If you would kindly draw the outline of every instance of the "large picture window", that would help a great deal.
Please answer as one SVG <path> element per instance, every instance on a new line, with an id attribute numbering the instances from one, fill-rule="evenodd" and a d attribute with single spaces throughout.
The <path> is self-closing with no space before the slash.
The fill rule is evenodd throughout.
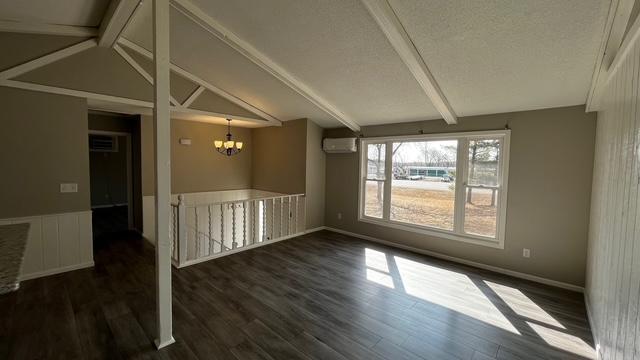
<path id="1" fill-rule="evenodd" d="M 503 248 L 504 235 L 509 143 L 509 130 L 362 139 L 361 146 L 360 220 L 446 238 Z"/>

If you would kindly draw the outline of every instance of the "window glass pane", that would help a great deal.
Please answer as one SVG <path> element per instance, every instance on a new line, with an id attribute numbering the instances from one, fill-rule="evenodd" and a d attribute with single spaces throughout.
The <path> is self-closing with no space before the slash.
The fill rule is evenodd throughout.
<path id="1" fill-rule="evenodd" d="M 498 185 L 498 178 L 499 174 L 498 169 L 499 164 L 500 148 L 501 143 L 499 139 L 471 139 L 469 142 L 469 156 L 468 178 L 467 183 L 474 185 L 485 185 L 494 186 Z"/>
<path id="2" fill-rule="evenodd" d="M 465 217 L 464 230 L 466 233 L 494 238 L 496 237 L 498 191 L 495 189 L 467 188 L 465 203 Z"/>
<path id="3" fill-rule="evenodd" d="M 383 208 L 383 195 L 384 181 L 375 181 L 367 180 L 365 190 L 365 200 L 364 215 L 367 216 L 379 218 L 382 218 Z"/>
<path id="4" fill-rule="evenodd" d="M 385 162 L 386 144 L 367 144 L 367 179 L 376 179 L 385 180 Z"/>
<path id="5" fill-rule="evenodd" d="M 391 190 L 391 208 L 390 219 L 397 221 L 448 230 L 453 230 L 455 195 L 455 177 L 458 140 L 439 140 L 437 141 L 401 142 L 393 142 L 393 176 Z M 442 176 L 438 176 L 438 170 L 442 170 Z M 424 174 L 425 177 L 413 174 Z"/>

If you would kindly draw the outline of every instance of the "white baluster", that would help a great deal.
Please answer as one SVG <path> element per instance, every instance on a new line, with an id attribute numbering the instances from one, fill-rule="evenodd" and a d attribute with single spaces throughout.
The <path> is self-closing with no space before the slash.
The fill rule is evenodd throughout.
<path id="1" fill-rule="evenodd" d="M 186 209 L 184 201 L 184 195 L 181 193 L 178 197 L 177 222 L 177 235 L 178 249 L 178 261 L 179 265 L 184 264 L 187 260 L 187 237 L 186 214 Z"/>
<path id="2" fill-rule="evenodd" d="M 247 202 L 245 201 L 241 204 L 243 204 L 243 217 L 242 226 L 243 230 L 242 245 L 243 247 L 247 245 L 247 239 L 246 235 L 247 235 L 246 229 L 247 225 Z"/>
<path id="3" fill-rule="evenodd" d="M 282 237 L 282 228 L 284 224 L 284 198 L 280 196 L 280 233 L 278 233 L 278 237 Z"/>
<path id="4" fill-rule="evenodd" d="M 200 251 L 200 246 L 201 234 L 199 226 L 198 215 L 198 208 L 196 205 L 194 208 L 195 234 L 196 234 L 195 251 L 195 257 L 196 259 L 200 257 L 201 256 Z"/>
<path id="5" fill-rule="evenodd" d="M 296 195 L 295 199 L 296 199 L 295 205 L 295 209 L 294 228 L 294 232 L 297 233 L 298 231 L 298 221 L 299 203 L 299 195 Z"/>
<path id="6" fill-rule="evenodd" d="M 290 235 L 291 233 L 291 225 L 292 219 L 291 206 L 292 198 L 290 195 L 288 198 L 287 224 L 287 235 Z"/>
<path id="7" fill-rule="evenodd" d="M 231 203 L 232 209 L 232 249 L 233 249 L 237 248 L 236 235 L 236 203 Z"/>
<path id="8" fill-rule="evenodd" d="M 221 213 L 221 218 L 220 216 L 221 222 L 221 239 L 220 244 L 221 242 L 220 248 L 221 246 L 221 251 L 222 253 L 225 249 L 224 242 L 224 204 L 222 204 L 220 205 Z"/>
<path id="9" fill-rule="evenodd" d="M 209 239 L 209 244 L 208 255 L 212 255 L 214 251 L 213 227 L 212 214 L 213 210 L 211 205 L 207 205 L 208 215 L 208 225 L 209 233 L 208 231 Z"/>
<path id="10" fill-rule="evenodd" d="M 272 211 L 271 224 L 272 222 L 271 231 L 271 235 L 270 239 L 273 240 L 275 235 L 275 204 L 276 202 L 274 197 L 271 201 L 272 201 Z"/>
<path id="11" fill-rule="evenodd" d="M 265 241 L 267 237 L 267 231 L 266 226 L 267 228 L 266 221 L 266 200 L 262 200 L 261 202 L 262 204 L 262 227 L 261 242 Z"/>

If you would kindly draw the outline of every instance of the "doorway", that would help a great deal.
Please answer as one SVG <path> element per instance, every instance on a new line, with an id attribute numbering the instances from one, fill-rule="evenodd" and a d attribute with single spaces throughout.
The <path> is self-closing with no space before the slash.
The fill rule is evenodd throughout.
<path id="1" fill-rule="evenodd" d="M 141 164 L 140 117 L 136 115 L 127 115 L 94 111 L 90 111 L 88 116 L 89 124 L 88 138 L 89 148 L 90 182 L 90 192 L 94 245 L 94 250 L 117 238 L 131 238 L 132 233 L 141 233 L 142 225 Z"/>
<path id="2" fill-rule="evenodd" d="M 91 206 L 93 214 L 93 230 L 95 240 L 113 233 L 128 231 L 133 228 L 132 182 L 131 134 L 124 132 L 90 130 L 89 134 Z"/>

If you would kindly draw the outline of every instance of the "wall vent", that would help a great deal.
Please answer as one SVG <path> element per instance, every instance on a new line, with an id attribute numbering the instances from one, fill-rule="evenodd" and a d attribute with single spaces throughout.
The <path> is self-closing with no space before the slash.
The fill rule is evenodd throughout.
<path id="1" fill-rule="evenodd" d="M 89 145 L 90 151 L 95 152 L 118 152 L 118 140 L 117 136 L 103 135 L 99 135 L 89 134 Z"/>

